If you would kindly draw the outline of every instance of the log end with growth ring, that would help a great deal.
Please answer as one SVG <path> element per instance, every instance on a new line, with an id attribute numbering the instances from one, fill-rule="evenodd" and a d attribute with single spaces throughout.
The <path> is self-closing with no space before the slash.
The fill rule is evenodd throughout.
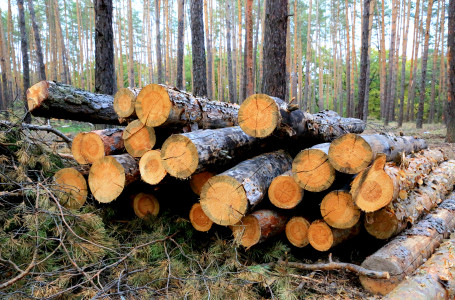
<path id="1" fill-rule="evenodd" d="M 114 100 L 113 105 L 115 111 L 120 118 L 127 118 L 133 115 L 134 115 L 135 109 L 136 95 L 131 89 L 127 88 L 120 88 L 116 93 L 114 96 Z"/>
<path id="2" fill-rule="evenodd" d="M 334 241 L 334 236 L 333 238 L 332 230 L 329 225 L 328 225 L 323 221 L 320 220 L 312 222 L 308 230 L 308 240 L 312 247 L 319 251 L 325 251 L 329 250 L 332 246 Z"/>
<path id="3" fill-rule="evenodd" d="M 330 162 L 337 171 L 348 174 L 355 174 L 365 169 L 370 164 L 374 157 L 373 158 L 374 153 L 370 145 L 360 136 L 356 134 L 348 133 L 336 139 L 331 143 L 328 154 Z"/>
<path id="4" fill-rule="evenodd" d="M 140 157 L 146 153 L 147 151 L 152 149 L 156 142 L 156 138 L 154 128 L 145 126 L 140 120 L 135 120 L 126 127 L 123 132 L 123 138 L 125 147 L 127 151 L 131 156 L 136 157 Z"/>
<path id="5" fill-rule="evenodd" d="M 124 188 L 125 184 L 125 172 L 122 166 L 114 157 L 106 156 L 93 164 L 90 170 L 88 180 L 90 189 L 95 199 L 102 203 L 108 203 L 113 201 L 120 195 Z"/>
<path id="6" fill-rule="evenodd" d="M 261 228 L 258 219 L 251 215 L 247 215 L 249 216 L 244 217 L 240 222 L 232 226 L 231 227 L 234 237 L 235 241 L 246 248 L 249 248 L 259 243 L 261 236 Z"/>
<path id="7" fill-rule="evenodd" d="M 248 203 L 245 190 L 239 181 L 229 176 L 219 175 L 211 178 L 207 182 L 203 187 L 201 193 L 201 198 L 200 202 L 205 213 L 214 223 L 221 225 L 233 225 L 239 222 L 245 214 L 248 207 Z"/>
<path id="8" fill-rule="evenodd" d="M 205 171 L 192 175 L 190 181 L 190 186 L 192 190 L 196 195 L 200 195 L 202 188 L 207 181 L 215 175 L 214 173 L 207 171 Z"/>
<path id="9" fill-rule="evenodd" d="M 363 287 L 368 291 L 373 294 L 378 294 L 385 295 L 392 291 L 403 279 L 403 271 L 394 261 L 387 258 L 383 258 L 376 255 L 368 256 L 365 261 L 360 265 L 367 269 L 378 271 L 383 271 L 387 272 L 391 275 L 389 279 L 376 279 L 366 276 L 359 276 L 360 281 Z M 408 255 L 405 251 L 401 255 Z M 394 276 L 394 274 L 399 274 L 399 276 Z"/>
<path id="10" fill-rule="evenodd" d="M 355 205 L 351 195 L 348 191 L 340 190 L 332 191 L 325 196 L 321 202 L 320 206 L 320 210 L 325 222 L 331 226 L 335 228 L 344 229 L 349 228 L 353 226 L 359 221 L 361 214 L 360 209 Z"/>
<path id="11" fill-rule="evenodd" d="M 48 97 L 49 82 L 44 80 L 39 82 L 35 84 L 27 90 L 27 98 L 28 110 L 31 111 L 40 106 L 43 101 Z"/>
<path id="12" fill-rule="evenodd" d="M 280 111 L 274 99 L 267 95 L 263 94 L 253 94 L 246 99 L 241 105 L 238 114 L 238 121 L 241 128 L 248 135 L 259 138 L 269 136 L 279 124 L 280 120 Z"/>
<path id="13" fill-rule="evenodd" d="M 150 150 L 145 153 L 141 158 L 139 162 L 139 168 L 142 180 L 151 185 L 155 185 L 161 182 L 165 176 L 166 176 L 167 172 L 164 168 L 162 163 L 160 150 Z"/>
<path id="14" fill-rule="evenodd" d="M 164 123 L 167 119 L 171 110 L 171 102 L 167 90 L 163 87 L 159 85 L 155 84 L 150 84 L 141 89 L 136 99 L 135 108 L 137 116 L 141 122 L 147 126 L 151 127 L 155 127 L 159 126 Z"/>
<path id="15" fill-rule="evenodd" d="M 71 151 L 75 160 L 80 164 L 91 164 L 100 159 L 105 157 L 105 149 L 104 144 L 100 136 L 93 132 L 83 132 L 78 134 L 74 137 L 71 148 Z"/>
<path id="16" fill-rule="evenodd" d="M 269 187 L 268 192 L 269 199 L 272 204 L 279 208 L 286 209 L 291 209 L 296 207 L 301 201 L 303 197 L 304 193 L 303 189 L 297 184 L 290 174 L 285 174 L 275 177 Z"/>
<path id="17" fill-rule="evenodd" d="M 326 153 L 318 149 L 304 149 L 294 159 L 292 166 L 292 171 L 294 179 L 301 188 L 313 192 L 318 192 L 326 190 L 331 186 L 335 179 L 335 170 L 329 161 Z"/>
<path id="18" fill-rule="evenodd" d="M 293 217 L 288 221 L 286 225 L 285 232 L 287 238 L 291 244 L 299 248 L 307 246 L 309 244 L 308 235 L 308 231 L 310 224 L 305 218 L 301 217 Z"/>
<path id="19" fill-rule="evenodd" d="M 135 213 L 138 217 L 143 219 L 148 217 L 149 216 L 157 216 L 159 212 L 160 208 L 159 203 L 155 196 L 145 193 L 139 193 L 134 197 L 133 204 L 133 208 Z"/>
<path id="20" fill-rule="evenodd" d="M 386 156 L 383 154 L 379 154 L 371 166 L 360 173 L 352 182 L 351 193 L 355 203 L 363 212 L 372 212 L 381 209 L 390 203 L 394 196 L 394 186 L 393 181 L 388 174 L 383 170 L 386 162 Z"/>
<path id="21" fill-rule="evenodd" d="M 394 212 L 387 209 L 387 208 L 383 208 L 377 211 L 365 214 L 364 226 L 367 232 L 378 239 L 387 239 L 393 236 L 397 231 L 399 225 L 399 221 L 396 216 Z"/>
<path id="22" fill-rule="evenodd" d="M 76 170 L 72 168 L 64 168 L 55 173 L 54 180 L 57 186 L 56 189 L 58 190 L 57 195 L 60 203 L 67 208 L 71 208 L 76 209 L 80 208 L 85 202 L 88 194 L 86 180 L 81 173 Z"/>
<path id="23" fill-rule="evenodd" d="M 206 215 L 202 209 L 200 203 L 195 203 L 192 207 L 189 214 L 189 218 L 192 225 L 197 231 L 206 232 L 210 230 L 213 224 L 213 223 Z"/>
<path id="24" fill-rule="evenodd" d="M 161 157 L 163 161 L 163 165 L 167 172 L 174 177 L 178 178 L 185 179 L 189 177 L 196 171 L 199 161 L 199 156 L 195 145 L 191 141 L 190 139 L 183 135 L 172 135 L 163 143 L 161 151 Z"/>

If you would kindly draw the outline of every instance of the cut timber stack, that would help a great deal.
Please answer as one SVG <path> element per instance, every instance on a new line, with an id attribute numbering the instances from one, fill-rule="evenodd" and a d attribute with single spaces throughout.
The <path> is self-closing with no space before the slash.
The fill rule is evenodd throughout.
<path id="1" fill-rule="evenodd" d="M 123 130 L 115 128 L 114 129 L 94 130 L 96 131 L 78 133 L 73 140 L 71 149 L 74 159 L 80 164 L 91 164 L 105 156 L 124 153 L 124 141 L 122 138 L 122 134 Z"/>

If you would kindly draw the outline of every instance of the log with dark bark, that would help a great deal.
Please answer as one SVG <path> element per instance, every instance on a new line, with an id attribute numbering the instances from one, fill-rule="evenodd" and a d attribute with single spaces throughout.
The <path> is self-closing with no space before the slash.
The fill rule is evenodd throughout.
<path id="1" fill-rule="evenodd" d="M 357 235 L 360 231 L 361 225 L 360 221 L 352 227 L 345 229 L 339 229 L 330 227 L 327 223 L 322 220 L 317 220 L 312 222 L 308 230 L 308 236 L 309 242 L 313 248 L 319 251 L 326 251 L 335 246 Z"/>
<path id="2" fill-rule="evenodd" d="M 113 96 L 101 94 L 97 94 L 78 89 L 70 85 L 63 84 L 50 81 L 40 81 L 27 90 L 27 96 L 28 108 L 33 115 L 38 117 L 66 119 L 78 121 L 89 122 L 96 124 L 110 124 L 117 125 L 126 124 L 126 121 L 119 119 L 113 108 Z"/>
<path id="3" fill-rule="evenodd" d="M 423 180 L 423 184 L 411 192 L 408 196 L 403 199 L 397 199 L 385 207 L 375 212 L 366 214 L 364 225 L 366 229 L 370 234 L 379 239 L 388 239 L 398 234 L 411 224 L 415 223 L 423 213 L 432 209 L 438 205 L 442 200 L 446 198 L 447 194 L 452 191 L 455 183 L 455 161 L 451 160 L 443 163 L 437 167 Z"/>
<path id="4" fill-rule="evenodd" d="M 135 213 L 138 218 L 144 219 L 151 216 L 157 216 L 159 212 L 160 208 L 159 202 L 155 196 L 151 194 L 141 192 L 134 196 L 133 201 L 133 208 Z"/>
<path id="5" fill-rule="evenodd" d="M 121 88 L 115 93 L 114 98 L 113 107 L 119 118 L 132 118 L 136 117 L 135 106 L 137 96 L 141 90 L 137 88 L 132 88 Z"/>
<path id="6" fill-rule="evenodd" d="M 309 244 L 308 235 L 308 231 L 310 224 L 307 219 L 303 217 L 295 216 L 290 219 L 286 224 L 285 233 L 288 240 L 291 244 L 297 247 L 301 248 L 306 246 Z"/>
<path id="7" fill-rule="evenodd" d="M 303 190 L 295 181 L 292 176 L 292 172 L 290 170 L 274 178 L 268 189 L 268 195 L 270 202 L 278 208 L 286 209 L 290 209 L 294 208 L 302 201 L 304 194 Z"/>
<path id="8" fill-rule="evenodd" d="M 74 137 L 71 149 L 74 159 L 80 164 L 91 164 L 100 159 L 108 155 L 120 154 L 125 152 L 122 136 L 123 130 L 114 128 L 114 129 L 97 130 L 89 132 L 83 132 L 78 134 Z"/>
<path id="9" fill-rule="evenodd" d="M 169 174 L 175 177 L 183 179 L 190 177 L 193 173 L 205 171 L 207 168 L 220 167 L 254 156 L 253 152 L 257 152 L 267 145 L 267 141 L 254 138 L 244 133 L 239 126 L 209 130 L 201 130 L 187 133 L 172 135 L 162 144 L 161 156 L 165 168 Z"/>
<path id="10" fill-rule="evenodd" d="M 380 152 L 386 154 L 386 161 L 399 161 L 403 153 L 407 154 L 427 148 L 425 140 L 407 136 L 401 137 L 397 137 L 389 135 L 379 134 L 368 135 L 346 134 L 335 140 L 331 143 L 328 154 L 329 160 L 335 169 L 340 172 L 350 174 L 357 174 L 369 166 Z"/>
<path id="11" fill-rule="evenodd" d="M 396 299 L 409 299 L 411 296 L 413 300 L 442 299 L 455 299 L 455 270 L 453 262 L 455 255 L 455 237 L 453 234 L 450 239 L 444 242 L 432 256 L 420 267 L 415 271 L 413 275 L 404 281 L 385 297 L 383 299 L 389 300 Z"/>
<path id="12" fill-rule="evenodd" d="M 254 212 L 244 217 L 236 224 L 231 227 L 235 240 L 244 247 L 248 249 L 255 245 L 264 241 L 282 232 L 285 229 L 287 217 L 271 210 L 263 209 Z"/>
<path id="13" fill-rule="evenodd" d="M 317 142 L 328 142 L 333 140 L 348 132 L 359 133 L 363 132 L 365 128 L 365 124 L 362 120 L 351 118 L 343 118 L 333 111 L 323 111 L 315 114 L 311 114 L 298 109 L 294 106 L 288 104 L 281 99 L 263 94 L 255 94 L 247 98 L 240 107 L 238 114 L 238 122 L 242 129 L 248 134 L 252 136 L 261 138 L 273 134 L 282 137 L 310 138 Z"/>
<path id="14" fill-rule="evenodd" d="M 140 174 L 138 162 L 135 158 L 128 154 L 120 154 L 122 155 L 106 156 L 92 164 L 89 175 L 88 181 L 91 192 L 96 200 L 102 203 L 107 203 L 113 201 L 120 195 L 124 188 L 124 187 L 140 178 Z"/>
<path id="15" fill-rule="evenodd" d="M 390 279 L 372 279 L 364 276 L 360 276 L 360 280 L 364 288 L 372 293 L 385 295 L 394 289 L 405 277 L 410 275 L 431 256 L 434 251 L 455 227 L 455 195 L 453 192 L 443 203 L 411 228 L 405 231 L 370 256 L 362 263 L 362 267 L 379 271 L 387 271 L 390 275 Z"/>
<path id="16" fill-rule="evenodd" d="M 162 85 L 150 84 L 141 89 L 136 99 L 135 109 L 138 117 L 146 126 L 155 127 L 181 127 L 196 124 L 200 129 L 229 127 L 237 125 L 237 116 L 239 105 L 215 101 L 210 101 L 205 98 L 197 97 L 175 88 Z"/>
<path id="17" fill-rule="evenodd" d="M 386 163 L 386 156 L 383 154 L 379 154 L 371 167 L 369 167 L 363 171 L 353 180 L 351 188 L 351 193 L 355 203 L 360 209 L 366 212 L 373 212 L 384 207 L 393 201 L 399 198 L 403 199 L 407 197 L 407 193 L 417 185 L 422 183 L 422 179 L 431 172 L 434 167 L 435 167 L 445 159 L 443 153 L 439 150 L 425 150 L 421 153 L 417 153 L 405 158 L 401 167 L 395 165 L 391 163 Z"/>
<path id="18" fill-rule="evenodd" d="M 196 195 L 200 196 L 201 191 L 204 184 L 211 178 L 216 175 L 215 173 L 208 171 L 205 171 L 198 173 L 191 176 L 190 181 L 190 186 L 192 190 Z"/>
<path id="19" fill-rule="evenodd" d="M 162 163 L 160 150 L 150 150 L 145 153 L 141 158 L 139 162 L 139 168 L 142 180 L 151 185 L 156 185 L 160 183 L 164 179 L 167 174 L 167 172 L 164 168 Z"/>
<path id="20" fill-rule="evenodd" d="M 80 172 L 75 168 L 64 168 L 56 172 L 54 176 L 54 180 L 56 184 L 57 195 L 59 200 L 62 205 L 68 208 L 72 208 L 77 209 L 84 205 L 86 201 L 87 196 L 88 192 L 86 179 L 84 177 L 84 172 Z"/>
<path id="21" fill-rule="evenodd" d="M 344 229 L 349 228 L 355 225 L 359 220 L 361 215 L 361 211 L 355 204 L 349 191 L 350 190 L 335 190 L 330 192 L 325 196 L 321 202 L 320 207 L 321 214 L 325 222 L 329 225 L 334 228 Z"/>
<path id="22" fill-rule="evenodd" d="M 291 157 L 285 152 L 281 150 L 276 152 L 266 153 L 245 161 L 222 173 L 209 179 L 202 189 L 200 202 L 206 215 L 215 223 L 222 225 L 233 225 L 238 222 L 259 203 L 262 201 L 272 180 L 277 176 L 290 169 L 291 165 Z"/>
<path id="23" fill-rule="evenodd" d="M 298 183 L 301 188 L 313 192 L 318 192 L 326 190 L 331 186 L 335 179 L 335 170 L 328 159 L 328 152 L 330 143 L 322 143 L 324 144 L 319 144 L 307 149 L 302 150 L 294 159 L 292 166 L 293 179 Z"/>
<path id="24" fill-rule="evenodd" d="M 155 132 L 154 128 L 145 126 L 140 120 L 134 120 L 124 129 L 122 137 L 124 142 L 125 147 L 128 153 L 134 157 L 140 157 L 153 148 L 156 142 Z"/>
<path id="25" fill-rule="evenodd" d="M 213 224 L 213 222 L 207 217 L 202 209 L 201 204 L 199 203 L 194 203 L 192 207 L 189 214 L 189 218 L 192 225 L 194 229 L 198 230 L 196 231 L 206 232 L 210 230 Z"/>

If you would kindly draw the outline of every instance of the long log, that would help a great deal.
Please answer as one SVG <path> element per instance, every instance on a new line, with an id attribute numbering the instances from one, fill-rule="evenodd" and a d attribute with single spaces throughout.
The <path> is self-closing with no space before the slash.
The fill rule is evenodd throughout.
<path id="1" fill-rule="evenodd" d="M 329 142 L 338 137 L 348 132 L 359 133 L 363 132 L 365 128 L 365 124 L 362 120 L 351 118 L 342 118 L 336 112 L 330 111 L 323 111 L 315 114 L 311 114 L 298 109 L 294 106 L 288 104 L 281 99 L 263 94 L 255 94 L 248 97 L 241 105 L 238 114 L 238 120 L 241 127 L 246 133 L 252 136 L 261 138 L 273 135 L 284 137 L 310 138 L 317 142 Z"/>
<path id="2" fill-rule="evenodd" d="M 273 179 L 268 189 L 268 196 L 271 203 L 278 208 L 286 209 L 290 209 L 294 208 L 302 201 L 304 194 L 303 190 L 295 181 L 292 176 L 292 171 L 290 170 Z"/>
<path id="3" fill-rule="evenodd" d="M 389 135 L 380 134 L 366 135 L 359 135 L 353 133 L 342 136 L 333 141 L 330 146 L 328 154 L 330 162 L 337 171 L 349 174 L 357 174 L 366 168 L 371 164 L 378 154 L 382 153 L 386 155 L 386 161 L 398 161 L 404 153 L 409 154 L 427 148 L 425 140 L 407 136 L 401 137 L 397 137 Z"/>
<path id="4" fill-rule="evenodd" d="M 355 225 L 359 220 L 361 215 L 361 211 L 355 204 L 353 200 L 351 195 L 348 190 L 335 190 L 330 192 L 325 196 L 321 202 L 320 207 L 321 214 L 325 222 L 329 225 L 334 228 L 343 229 L 349 228 Z"/>
<path id="5" fill-rule="evenodd" d="M 79 133 L 74 137 L 71 149 L 74 159 L 80 164 L 91 164 L 104 157 L 110 155 L 120 154 L 125 152 L 124 143 L 122 136 L 123 130 L 118 128 L 110 128 L 112 129 L 97 130 L 89 132 L 83 132 Z"/>
<path id="6" fill-rule="evenodd" d="M 56 184 L 57 196 L 61 204 L 66 207 L 69 208 L 77 209 L 84 205 L 86 201 L 88 192 L 86 179 L 84 177 L 84 171 L 82 173 L 75 168 L 63 168 L 56 172 L 54 176 L 54 180 Z"/>
<path id="7" fill-rule="evenodd" d="M 237 104 L 233 104 L 222 102 L 212 101 L 202 98 L 197 98 L 192 95 L 174 88 L 163 85 L 150 84 L 141 89 L 136 99 L 135 110 L 139 120 L 147 126 L 156 127 L 181 127 L 189 125 L 197 124 L 200 129 L 229 127 L 237 125 L 237 115 L 239 107 Z"/>
<path id="8" fill-rule="evenodd" d="M 124 130 L 122 137 L 124 141 L 125 147 L 128 153 L 134 157 L 140 157 L 153 148 L 156 142 L 155 130 L 151 127 L 146 126 L 139 120 L 134 120 L 128 124 Z"/>
<path id="9" fill-rule="evenodd" d="M 220 174 L 209 179 L 202 189 L 200 202 L 205 213 L 214 223 L 221 225 L 233 225 L 238 222 L 259 203 L 262 201 L 273 178 L 290 169 L 292 158 L 285 152 L 282 150 L 276 152 L 266 153 L 242 162 L 234 167 Z"/>
<path id="10" fill-rule="evenodd" d="M 141 89 L 128 87 L 129 88 L 121 88 L 115 93 L 114 98 L 113 107 L 119 118 L 132 118 L 137 117 L 135 111 L 135 105 L 137 96 L 140 90 Z"/>
<path id="11" fill-rule="evenodd" d="M 194 229 L 198 230 L 196 231 L 206 232 L 210 230 L 213 224 L 213 223 L 205 214 L 201 207 L 200 203 L 194 203 L 192 207 L 189 214 L 189 218 L 192 225 Z"/>
<path id="12" fill-rule="evenodd" d="M 391 291 L 403 280 L 417 269 L 422 264 L 427 260 L 444 239 L 448 237 L 450 232 L 455 228 L 455 195 L 453 192 L 449 198 L 442 202 L 440 206 L 434 210 L 411 228 L 405 231 L 370 256 L 362 263 L 362 267 L 379 271 L 387 271 L 390 275 L 390 279 L 386 280 L 378 280 L 360 276 L 360 280 L 364 288 L 373 293 L 385 295 Z"/>
<path id="13" fill-rule="evenodd" d="M 324 144 L 319 144 L 307 149 L 302 150 L 293 160 L 292 171 L 294 179 L 299 185 L 303 189 L 313 192 L 318 192 L 326 190 L 331 186 L 335 179 L 335 170 L 328 159 L 328 151 L 331 143 L 322 143 Z"/>
<path id="14" fill-rule="evenodd" d="M 308 235 L 308 231 L 310 224 L 306 218 L 298 216 L 294 216 L 288 221 L 286 225 L 285 232 L 287 238 L 290 243 L 295 246 L 301 248 L 306 246 L 309 244 Z"/>
<path id="15" fill-rule="evenodd" d="M 366 214 L 364 225 L 366 229 L 370 234 L 379 239 L 387 239 L 398 234 L 411 224 L 415 223 L 424 212 L 429 211 L 438 205 L 453 189 L 455 182 L 455 160 L 444 162 L 437 167 L 423 180 L 423 184 L 413 191 L 404 199 L 398 199 L 392 202 L 387 206 L 375 212 Z"/>
<path id="16" fill-rule="evenodd" d="M 189 177 L 194 173 L 204 171 L 215 166 L 218 168 L 234 162 L 238 162 L 253 155 L 252 153 L 258 152 L 268 143 L 266 141 L 254 138 L 244 133 L 239 126 L 209 130 L 201 130 L 187 133 L 171 135 L 163 144 L 161 151 L 161 156 L 165 168 L 170 175 L 178 178 L 185 179 Z"/>
<path id="17" fill-rule="evenodd" d="M 351 193 L 355 203 L 362 210 L 366 212 L 373 212 L 384 207 L 399 197 L 403 199 L 407 197 L 407 192 L 412 189 L 417 185 L 422 183 L 422 179 L 426 176 L 441 162 L 445 159 L 444 154 L 439 150 L 426 150 L 421 153 L 417 153 L 411 156 L 407 157 L 400 167 L 390 163 L 386 163 L 386 157 L 383 153 L 378 155 L 372 166 L 359 173 L 357 177 L 352 181 Z"/>
<path id="18" fill-rule="evenodd" d="M 107 203 L 116 199 L 127 185 L 139 179 L 140 175 L 138 161 L 129 154 L 120 154 L 122 155 L 107 156 L 93 163 L 89 174 L 88 181 L 91 192 L 96 200 L 102 203 Z"/>
<path id="19" fill-rule="evenodd" d="M 357 235 L 360 231 L 361 225 L 360 221 L 352 227 L 345 229 L 339 229 L 330 227 L 325 221 L 321 220 L 317 220 L 312 222 L 308 230 L 308 237 L 310 245 L 315 249 L 319 251 L 326 251 L 335 246 Z"/>
<path id="20" fill-rule="evenodd" d="M 271 210 L 263 209 L 254 212 L 244 217 L 236 224 L 231 227 L 235 241 L 248 249 L 255 245 L 264 241 L 282 232 L 285 229 L 287 217 Z"/>
<path id="21" fill-rule="evenodd" d="M 72 86 L 60 83 L 49 81 L 40 81 L 27 90 L 27 99 L 29 111 L 35 116 L 49 118 L 56 118 L 87 122 L 98 124 L 106 124 L 121 125 L 126 124 L 126 120 L 120 120 L 114 110 L 113 105 L 113 98 L 111 95 L 97 94 L 78 89 Z"/>
<path id="22" fill-rule="evenodd" d="M 415 271 L 413 275 L 404 281 L 385 297 L 382 299 L 411 299 L 416 300 L 439 299 L 455 299 L 455 269 L 454 265 L 455 249 L 455 237 L 453 234 L 450 240 L 445 241 L 433 255 L 420 267 Z"/>

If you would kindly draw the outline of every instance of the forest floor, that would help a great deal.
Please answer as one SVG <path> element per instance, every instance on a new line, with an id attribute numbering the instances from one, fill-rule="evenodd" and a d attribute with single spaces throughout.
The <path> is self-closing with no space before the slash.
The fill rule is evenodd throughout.
<path id="1" fill-rule="evenodd" d="M 221 299 L 381 299 L 367 293 L 362 287 L 357 275 L 344 271 L 303 271 L 286 267 L 270 267 L 268 263 L 280 260 L 310 263 L 328 261 L 329 253 L 322 253 L 308 247 L 301 249 L 292 247 L 282 239 L 274 239 L 247 250 L 233 244 L 230 230 L 222 227 L 213 228 L 208 234 L 194 231 L 186 216 L 189 209 L 184 204 L 176 206 L 172 195 L 162 203 L 162 212 L 158 218 L 140 220 L 118 208 L 124 205 L 118 200 L 110 206 L 98 204 L 90 198 L 80 211 L 61 211 L 50 192 L 44 199 L 51 204 L 40 202 L 42 212 L 36 225 L 25 216 L 35 216 L 27 205 L 19 207 L 5 204 L 0 197 L 0 253 L 23 267 L 29 262 L 36 245 L 35 236 L 40 236 L 45 241 L 40 244 L 39 258 L 43 261 L 34 272 L 9 288 L 0 290 L 0 298 L 6 299 L 31 298 L 88 298 L 113 299 L 122 298 Z M 417 130 L 414 124 L 408 123 L 398 130 L 395 123 L 385 129 L 378 121 L 369 121 L 366 133 L 391 132 L 425 138 L 430 147 L 445 149 L 448 157 L 455 160 L 455 144 L 445 143 L 445 127 L 439 124 L 431 125 L 425 124 L 423 129 Z M 375 239 L 363 232 L 353 240 L 330 250 L 334 261 L 360 263 L 387 242 Z M 71 135 L 81 131 L 91 130 L 84 125 L 76 122 L 63 124 L 53 123 L 55 127 Z M 0 284 L 11 275 L 11 271 L 5 271 L 0 263 Z M 50 147 L 52 151 L 69 152 L 68 148 L 61 143 L 58 147 Z M 197 201 L 188 190 L 187 204 Z M 41 139 L 49 142 L 50 134 L 41 134 Z M 96 281 L 84 280 L 94 274 L 98 277 Z M 37 196 L 30 191 L 30 197 L 44 197 L 38 192 Z M 42 182 L 41 188 L 51 188 Z M 36 230 L 36 234 L 28 234 L 31 230 Z M 23 218 L 19 217 L 18 209 Z"/>

